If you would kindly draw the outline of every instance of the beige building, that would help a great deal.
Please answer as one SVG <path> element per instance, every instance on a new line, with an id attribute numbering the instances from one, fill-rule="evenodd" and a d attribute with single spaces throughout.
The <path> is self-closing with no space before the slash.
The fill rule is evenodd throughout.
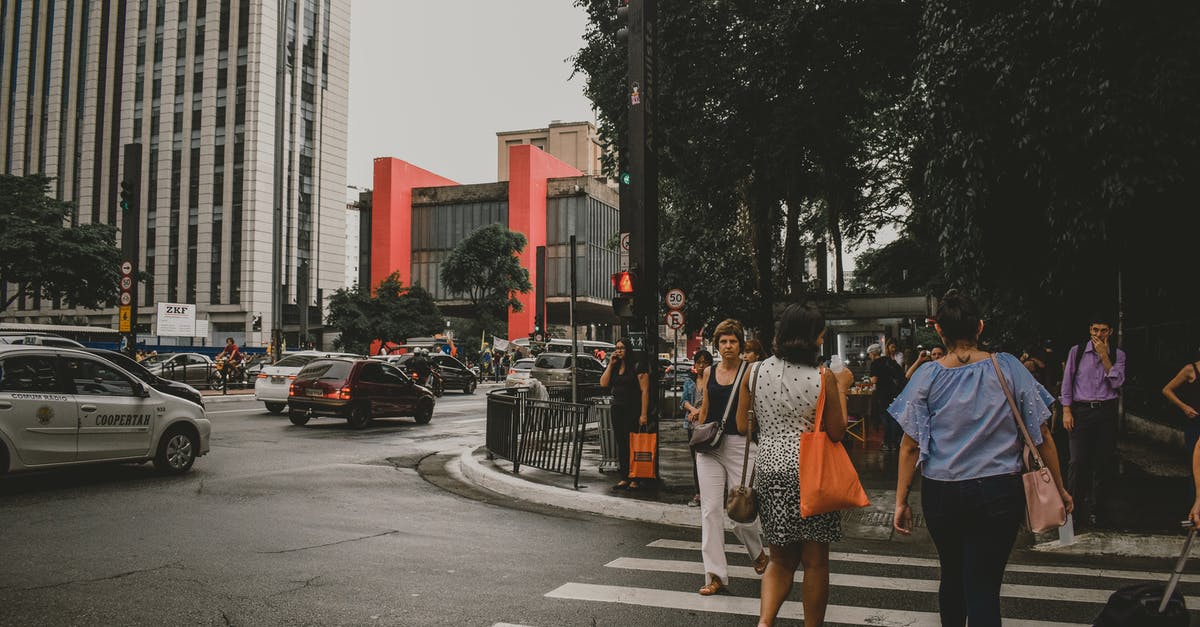
<path id="1" fill-rule="evenodd" d="M 547 128 L 501 132 L 497 132 L 498 156 L 498 181 L 509 181 L 509 147 L 528 144 L 537 147 L 589 176 L 602 176 L 601 158 L 603 153 L 596 128 L 591 122 L 567 122 L 553 121 Z"/>
<path id="2" fill-rule="evenodd" d="M 301 305 L 310 305 L 313 326 L 319 326 L 319 306 L 345 279 L 345 212 L 350 2 L 339 0 L 295 0 L 283 21 L 289 56 L 283 95 L 275 92 L 281 3 L 271 0 L 124 0 L 119 2 L 51 1 L 0 2 L 0 172 L 17 175 L 40 172 L 55 178 L 54 194 L 77 205 L 77 221 L 116 223 L 123 144 L 142 143 L 141 203 L 143 255 L 138 264 L 150 277 L 141 290 L 139 325 L 153 327 L 157 302 L 193 303 L 210 325 L 210 341 L 230 336 L 256 344 L 270 333 L 272 302 L 279 291 L 272 285 L 275 134 L 284 133 L 283 238 L 284 329 L 296 333 Z M 40 323 L 49 316 L 86 317 L 92 324 L 115 327 L 116 311 L 65 310 L 29 294 L 0 315 L 0 319 Z M 262 336 L 251 333 L 251 318 L 262 315 Z M 286 117 L 276 119 L 276 103 L 282 98 Z"/>

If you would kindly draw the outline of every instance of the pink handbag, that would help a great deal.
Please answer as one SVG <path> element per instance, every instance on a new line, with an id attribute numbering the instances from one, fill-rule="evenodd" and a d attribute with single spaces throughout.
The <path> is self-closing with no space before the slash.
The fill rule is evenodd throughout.
<path id="1" fill-rule="evenodd" d="M 1045 465 L 1026 428 L 1014 399 L 1004 378 L 994 354 L 991 359 L 1001 385 L 1024 442 L 1022 462 L 1025 471 L 1022 475 L 1026 499 L 1026 510 L 1029 529 L 1035 533 L 1043 533 L 1060 527 L 1065 524 L 1066 518 L 1065 506 L 1058 488 L 1050 471 Z"/>

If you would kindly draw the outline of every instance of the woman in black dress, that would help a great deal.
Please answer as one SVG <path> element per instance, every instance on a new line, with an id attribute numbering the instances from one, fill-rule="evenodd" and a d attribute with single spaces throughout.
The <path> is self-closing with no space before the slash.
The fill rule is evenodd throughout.
<path id="1" fill-rule="evenodd" d="M 622 478 L 612 489 L 617 490 L 636 490 L 640 485 L 628 476 L 630 460 L 629 435 L 639 427 L 648 424 L 649 394 L 649 376 L 646 367 L 634 357 L 629 349 L 629 339 L 621 338 L 616 343 L 608 365 L 600 380 L 600 386 L 612 389 L 612 421 L 616 439 L 619 468 Z"/>

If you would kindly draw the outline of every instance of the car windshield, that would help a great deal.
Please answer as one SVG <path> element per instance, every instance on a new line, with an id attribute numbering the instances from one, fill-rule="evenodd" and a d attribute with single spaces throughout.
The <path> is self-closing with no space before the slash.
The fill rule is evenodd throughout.
<path id="1" fill-rule="evenodd" d="M 151 374 L 143 365 L 125 355 L 115 352 L 106 352 L 102 353 L 95 353 L 99 356 L 109 360 L 132 374 L 144 380 Z"/>
<path id="2" fill-rule="evenodd" d="M 148 366 L 162 363 L 170 359 L 175 356 L 175 353 L 164 353 L 160 354 L 156 354 L 148 355 L 143 359 L 141 363 Z"/>
<path id="3" fill-rule="evenodd" d="M 534 367 L 545 369 L 560 369 L 568 367 L 569 356 L 558 354 L 548 354 L 538 357 Z"/>
<path id="4" fill-rule="evenodd" d="M 328 380 L 341 381 L 346 379 L 351 371 L 352 363 L 339 360 L 322 360 L 311 363 L 302 369 L 296 379 L 313 380 Z"/>
<path id="5" fill-rule="evenodd" d="M 517 370 L 531 370 L 534 364 L 535 360 L 531 359 L 521 359 L 516 362 L 512 367 L 512 369 Z"/>
<path id="6" fill-rule="evenodd" d="M 318 357 L 314 355 L 291 355 L 283 358 L 274 365 L 278 367 L 291 368 L 300 368 L 305 366 Z"/>

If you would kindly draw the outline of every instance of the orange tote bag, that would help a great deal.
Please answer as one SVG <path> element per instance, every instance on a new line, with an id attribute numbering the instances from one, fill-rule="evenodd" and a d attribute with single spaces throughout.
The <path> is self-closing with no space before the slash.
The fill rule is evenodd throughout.
<path id="1" fill-rule="evenodd" d="M 642 479 L 656 479 L 655 466 L 655 458 L 657 451 L 657 433 L 633 432 L 630 436 L 630 453 L 629 478 Z"/>
<path id="2" fill-rule="evenodd" d="M 843 445 L 839 442 L 833 442 L 823 430 L 823 414 L 827 393 L 822 371 L 822 383 L 817 402 L 815 423 L 813 432 L 802 433 L 800 437 L 799 470 L 800 496 L 800 510 L 802 518 L 824 513 L 867 506 L 869 502 L 860 482 L 858 475 Z"/>

